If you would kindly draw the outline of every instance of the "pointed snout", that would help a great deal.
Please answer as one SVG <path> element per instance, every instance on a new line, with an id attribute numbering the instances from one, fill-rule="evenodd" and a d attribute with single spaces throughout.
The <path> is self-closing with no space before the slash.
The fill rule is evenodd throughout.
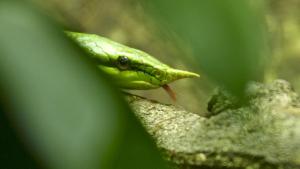
<path id="1" fill-rule="evenodd" d="M 170 68 L 167 72 L 167 83 L 169 83 L 180 79 L 187 78 L 193 78 L 200 77 L 200 75 L 199 74 L 187 71 L 180 70 L 171 68 L 171 70 Z"/>

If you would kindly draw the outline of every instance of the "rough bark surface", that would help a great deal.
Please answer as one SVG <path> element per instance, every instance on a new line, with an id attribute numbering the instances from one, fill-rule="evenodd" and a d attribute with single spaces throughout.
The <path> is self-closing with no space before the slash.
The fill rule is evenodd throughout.
<path id="1" fill-rule="evenodd" d="M 181 108 L 152 101 L 136 96 L 127 96 L 127 99 L 136 114 L 147 130 L 153 137 L 165 156 L 167 160 L 173 164 L 175 168 L 185 169 L 210 168 L 222 168 L 270 169 L 293 169 L 300 168 L 300 103 L 298 95 L 294 92 L 288 82 L 282 80 L 278 80 L 270 84 L 265 85 L 257 83 L 250 84 L 246 92 L 249 102 L 243 106 L 231 106 L 236 104 L 230 97 L 226 98 L 223 94 L 218 100 L 218 94 L 212 97 L 214 104 L 209 106 L 225 104 L 222 109 L 218 109 L 218 112 L 212 112 L 212 116 L 208 117 L 202 117 L 194 113 L 188 112 Z"/>

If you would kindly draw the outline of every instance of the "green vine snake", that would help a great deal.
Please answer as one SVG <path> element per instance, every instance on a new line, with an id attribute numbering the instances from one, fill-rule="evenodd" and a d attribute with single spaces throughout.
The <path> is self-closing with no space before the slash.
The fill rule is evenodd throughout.
<path id="1" fill-rule="evenodd" d="M 99 63 L 98 67 L 103 71 L 113 78 L 119 87 L 125 89 L 131 89 L 140 90 L 153 89 L 157 88 L 162 87 L 166 90 L 173 100 L 175 100 L 175 94 L 168 85 L 169 83 L 179 79 L 186 78 L 199 77 L 198 74 L 186 71 L 175 69 L 159 61 L 150 55 L 140 50 L 135 49 L 118 43 L 103 37 L 93 34 L 82 33 L 66 31 L 65 33 L 74 41 L 81 47 L 89 53 Z"/>

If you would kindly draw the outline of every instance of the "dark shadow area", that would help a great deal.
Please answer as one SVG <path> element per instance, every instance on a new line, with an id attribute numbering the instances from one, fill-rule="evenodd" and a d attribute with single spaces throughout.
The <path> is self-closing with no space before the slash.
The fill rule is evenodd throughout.
<path id="1" fill-rule="evenodd" d="M 37 163 L 36 163 L 28 152 L 23 145 L 20 138 L 19 138 L 9 122 L 9 118 L 7 116 L 4 112 L 2 107 L 0 107 L 0 134 L 1 132 L 0 139 L 0 158 L 1 168 L 4 169 L 37 169 L 38 167 Z"/>

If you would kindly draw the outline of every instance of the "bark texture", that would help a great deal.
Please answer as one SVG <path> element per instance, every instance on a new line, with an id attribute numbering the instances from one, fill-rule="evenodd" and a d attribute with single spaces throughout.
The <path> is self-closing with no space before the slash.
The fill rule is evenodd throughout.
<path id="1" fill-rule="evenodd" d="M 136 96 L 127 96 L 127 99 L 138 118 L 140 119 L 146 129 L 154 139 L 166 158 L 175 168 L 184 169 L 211 168 L 215 169 L 219 168 L 232 169 L 240 168 L 253 169 L 293 169 L 300 168 L 300 103 L 298 95 L 292 89 L 289 83 L 283 80 L 277 80 L 270 84 L 251 83 L 245 92 L 249 102 L 241 107 L 234 98 L 224 96 L 221 92 L 213 96 L 209 106 L 211 113 L 211 117 L 203 117 L 175 106 L 163 104 Z M 212 108 L 215 104 L 218 108 L 216 109 Z"/>

